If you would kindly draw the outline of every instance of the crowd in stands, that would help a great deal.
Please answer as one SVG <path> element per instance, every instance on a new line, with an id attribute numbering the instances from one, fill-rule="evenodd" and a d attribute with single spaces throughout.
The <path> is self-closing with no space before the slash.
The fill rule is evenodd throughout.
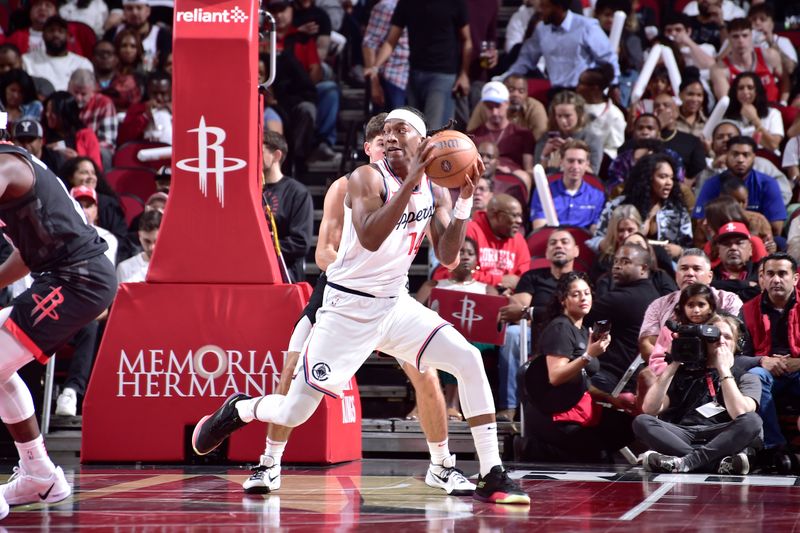
<path id="1" fill-rule="evenodd" d="M 800 73 L 797 50 L 800 39 L 800 7 L 791 2 L 728 0 L 526 0 L 522 3 L 489 0 L 263 0 L 276 22 L 276 81 L 267 91 L 264 115 L 264 205 L 273 217 L 291 280 L 305 280 L 305 258 L 313 243 L 313 202 L 302 180 L 310 162 L 340 163 L 337 133 L 343 82 L 364 87 L 374 114 L 408 104 L 424 112 L 429 128 L 453 127 L 471 134 L 487 170 L 476 181 L 473 214 L 458 270 L 434 269 L 417 296 L 423 300 L 436 287 L 507 297 L 498 320 L 508 325 L 503 346 L 480 346 L 495 365 L 498 419 L 516 421 L 522 404 L 532 438 L 522 447 L 529 458 L 596 460 L 634 442 L 646 445 L 645 467 L 657 471 L 716 470 L 746 474 L 749 449 L 758 450 L 765 466 L 788 472 L 792 447 L 777 416 L 786 400 L 800 400 L 800 330 L 797 263 L 800 257 Z M 109 246 L 121 282 L 144 281 L 169 193 L 170 166 L 142 171 L 149 181 L 144 198 L 114 188 L 124 148 L 132 143 L 172 143 L 172 6 L 168 0 L 31 0 L 0 6 L 0 103 L 8 115 L 10 138 L 55 170 Z M 58 414 L 74 414 L 85 387 L 104 316 L 73 340 L 76 356 L 57 406 Z M 715 325 L 719 338 L 700 341 L 708 361 L 699 369 L 675 360 L 672 326 Z M 545 170 L 557 222 L 552 219 L 533 178 L 537 164 Z M 456 387 L 445 377 L 449 415 L 460 417 Z M 268 78 L 269 40 L 260 42 L 259 81 Z M 522 327 L 530 327 L 529 364 L 519 367 Z M 609 39 L 619 11 L 625 15 L 618 42 Z M 519 6 L 506 23 L 499 17 L 506 4 Z M 611 322 L 608 334 L 592 336 L 602 321 Z"/>

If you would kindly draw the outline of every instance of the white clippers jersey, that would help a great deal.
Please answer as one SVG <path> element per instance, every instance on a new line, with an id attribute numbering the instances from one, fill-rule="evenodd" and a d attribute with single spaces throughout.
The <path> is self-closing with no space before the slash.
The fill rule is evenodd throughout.
<path id="1" fill-rule="evenodd" d="M 343 232 L 336 260 L 329 267 L 326 273 L 328 281 L 348 288 L 380 297 L 398 296 L 405 289 L 408 271 L 418 251 L 434 212 L 434 202 L 430 181 L 424 175 L 418 188 L 412 195 L 406 210 L 400 218 L 392 232 L 375 252 L 368 251 L 361 245 L 352 222 L 352 210 L 345 204 Z M 385 159 L 375 163 L 383 179 L 387 202 L 399 189 L 402 181 L 393 173 Z"/>

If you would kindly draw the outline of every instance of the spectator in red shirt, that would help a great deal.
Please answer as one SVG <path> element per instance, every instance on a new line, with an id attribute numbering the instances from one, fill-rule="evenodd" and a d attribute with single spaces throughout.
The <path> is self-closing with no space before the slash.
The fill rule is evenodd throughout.
<path id="1" fill-rule="evenodd" d="M 15 30 L 4 42 L 15 45 L 21 54 L 33 51 L 44 51 L 43 30 L 45 22 L 51 17 L 58 15 L 58 3 L 54 0 L 32 0 L 28 5 L 30 26 Z M 87 56 L 89 51 L 82 48 L 81 43 L 77 40 L 73 30 L 68 24 L 67 50 L 80 55 Z"/>
<path id="2" fill-rule="evenodd" d="M 147 85 L 147 100 L 138 104 L 131 105 L 122 124 L 120 124 L 117 144 L 121 145 L 128 141 L 143 140 L 150 140 L 171 144 L 172 104 L 172 95 L 171 78 L 168 74 L 161 72 L 155 72 L 150 74 Z M 166 135 L 168 129 L 169 136 Z"/>
<path id="3" fill-rule="evenodd" d="M 523 222 L 523 214 L 522 207 L 516 199 L 506 194 L 496 194 L 490 200 L 486 211 L 476 212 L 468 225 L 466 235 L 478 243 L 478 269 L 474 274 L 475 279 L 496 287 L 500 286 L 505 290 L 513 290 L 522 274 L 530 268 L 530 255 L 525 240 L 520 232 Z M 447 277 L 447 272 L 443 267 L 434 279 L 443 279 Z"/>

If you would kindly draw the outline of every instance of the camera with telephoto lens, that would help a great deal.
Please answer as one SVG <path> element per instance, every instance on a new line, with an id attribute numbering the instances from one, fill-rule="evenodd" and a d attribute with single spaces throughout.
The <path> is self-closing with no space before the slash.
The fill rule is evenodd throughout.
<path id="1" fill-rule="evenodd" d="M 666 324 L 669 330 L 678 334 L 677 338 L 673 339 L 670 353 L 665 357 L 666 363 L 677 362 L 682 364 L 687 371 L 703 371 L 706 367 L 706 363 L 708 356 L 708 345 L 718 342 L 720 338 L 720 331 L 716 326 L 708 325 L 682 325 L 669 319 Z"/>

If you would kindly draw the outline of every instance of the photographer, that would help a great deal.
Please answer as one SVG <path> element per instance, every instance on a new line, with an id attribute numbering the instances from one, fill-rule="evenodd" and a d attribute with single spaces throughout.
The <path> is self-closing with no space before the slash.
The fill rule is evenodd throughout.
<path id="1" fill-rule="evenodd" d="M 677 337 L 673 340 L 672 355 L 676 360 L 670 362 L 653 387 L 648 390 L 643 406 L 644 413 L 634 420 L 633 429 L 636 436 L 650 448 L 643 456 L 643 467 L 650 472 L 682 472 L 715 470 L 719 473 L 743 475 L 749 473 L 749 460 L 743 450 L 759 436 L 762 424 L 756 412 L 761 393 L 761 385 L 753 374 L 733 372 L 734 354 L 738 340 L 738 321 L 734 317 L 714 315 L 707 324 L 717 328 L 705 326 L 683 326 Z M 694 353 L 685 347 L 695 345 Z"/>
<path id="2" fill-rule="evenodd" d="M 598 358 L 602 357 L 611 342 L 611 335 L 592 336 L 582 322 L 592 307 L 592 292 L 585 273 L 573 271 L 560 277 L 551 304 L 551 319 L 540 335 L 538 353 L 525 372 L 526 426 L 537 441 L 528 438 L 523 444 L 523 458 L 532 459 L 595 461 L 600 460 L 603 452 L 615 452 L 632 441 L 631 417 L 614 409 L 604 408 L 595 402 L 590 393 L 589 375 L 599 370 Z M 534 444 L 542 444 L 539 449 L 534 449 Z"/>

